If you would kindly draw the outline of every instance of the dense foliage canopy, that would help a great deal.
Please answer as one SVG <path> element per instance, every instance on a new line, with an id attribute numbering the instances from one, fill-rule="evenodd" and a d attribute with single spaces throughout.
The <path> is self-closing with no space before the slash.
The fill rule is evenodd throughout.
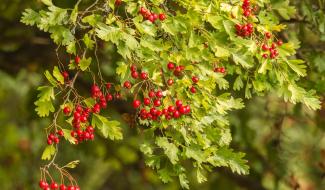
<path id="1" fill-rule="evenodd" d="M 5 183 L 5 188 L 23 188 L 33 180 L 35 189 L 39 181 L 56 181 L 60 184 L 79 186 L 83 189 L 99 189 L 106 186 L 115 189 L 131 189 L 134 184 L 148 189 L 162 187 L 166 189 L 189 188 L 215 187 L 231 189 L 243 186 L 249 189 L 285 189 L 289 188 L 316 189 L 324 186 L 325 159 L 324 118 L 321 102 L 324 92 L 324 49 L 325 31 L 324 2 L 298 2 L 261 0 L 185 1 L 128 1 L 80 1 L 72 2 L 44 0 L 35 4 L 35 9 L 31 9 L 31 2 L 27 3 L 21 19 L 23 24 L 35 26 L 44 33 L 21 26 L 5 27 L 4 40 L 8 40 L 1 49 L 2 69 L 16 77 L 1 73 L 3 105 L 10 103 L 17 106 L 2 106 L 12 110 L 4 110 L 2 116 L 5 126 L 1 130 L 6 137 L 1 160 L 7 163 L 8 153 L 16 150 L 14 164 L 8 166 L 9 175 L 0 174 L 0 179 L 12 178 L 27 179 L 19 183 Z M 19 0 L 7 5 L 1 19 L 8 23 L 17 22 L 20 14 L 14 15 L 18 8 Z M 47 161 L 38 174 L 35 166 L 23 168 L 19 163 L 26 153 L 30 164 L 37 160 L 39 154 L 43 160 Z M 38 116 L 48 118 L 40 120 L 31 112 L 34 106 Z M 19 178 L 13 167 L 22 170 Z M 39 176 L 32 179 L 25 172 Z M 43 76 L 36 70 L 46 70 Z M 27 154 L 28 150 L 33 150 L 34 156 Z M 7 62 L 11 62 L 18 66 L 8 66 Z M 38 85 L 37 92 L 30 90 Z M 26 59 L 28 66 L 21 66 Z M 120 179 L 127 176 L 127 183 Z M 161 185 L 158 179 L 169 185 Z M 10 126 L 30 126 L 23 128 Z"/>

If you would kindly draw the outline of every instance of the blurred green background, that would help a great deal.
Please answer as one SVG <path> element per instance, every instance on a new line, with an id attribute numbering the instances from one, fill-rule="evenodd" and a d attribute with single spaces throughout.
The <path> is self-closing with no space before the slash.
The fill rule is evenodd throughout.
<path id="1" fill-rule="evenodd" d="M 246 101 L 247 108 L 230 114 L 233 139 L 232 147 L 246 153 L 251 169 L 249 176 L 241 176 L 233 174 L 227 169 L 219 168 L 212 172 L 207 183 L 197 185 L 193 179 L 191 185 L 192 189 L 211 190 L 287 190 L 295 189 L 310 190 L 325 190 L 325 109 L 314 112 L 299 104 L 295 105 L 286 103 L 271 92 L 264 97 L 259 97 Z M 33 105 L 36 95 L 36 87 L 45 82 L 42 74 L 45 69 L 52 68 L 57 61 L 54 51 L 56 47 L 45 33 L 41 32 L 34 28 L 25 26 L 19 22 L 22 11 L 26 8 L 41 8 L 41 2 L 34 0 L 0 0 L 0 133 L 2 137 L 0 141 L 0 190 L 22 190 L 37 189 L 38 182 L 40 177 L 39 167 L 43 164 L 40 158 L 46 139 L 43 129 L 51 122 L 47 119 L 41 119 L 35 114 Z M 102 139 L 98 136 L 96 141 L 75 146 L 70 146 L 65 141 L 61 147 L 58 162 L 64 164 L 69 161 L 78 159 L 82 162 L 77 168 L 71 171 L 79 182 L 83 190 L 122 190 L 126 189 L 143 190 L 173 190 L 180 189 L 176 179 L 174 183 L 163 184 L 151 169 L 145 167 L 142 155 L 139 151 L 139 140 L 137 131 L 128 122 L 128 115 L 123 114 L 132 112 L 125 102 L 109 103 L 110 115 L 123 122 L 124 140 L 120 142 L 114 142 Z M 301 47 L 297 55 L 309 64 L 308 76 L 300 82 L 303 87 L 316 89 L 324 104 L 325 85 L 325 0 L 291 0 L 290 4 L 298 10 L 295 18 L 283 18 L 282 22 L 288 25 L 288 30 L 279 35 L 286 40 L 296 40 L 301 42 Z M 103 46 L 101 52 L 105 77 L 110 80 L 114 81 L 115 62 L 120 58 L 112 52 L 112 48 Z M 81 81 L 78 87 L 86 91 L 90 85 L 88 81 Z M 74 1 L 62 1 L 62 6 L 72 5 Z M 279 1 L 273 0 L 272 4 Z"/>

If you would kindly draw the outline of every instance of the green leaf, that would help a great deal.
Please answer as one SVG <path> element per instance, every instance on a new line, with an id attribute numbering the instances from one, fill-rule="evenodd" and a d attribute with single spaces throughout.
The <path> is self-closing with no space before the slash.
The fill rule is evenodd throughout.
<path id="1" fill-rule="evenodd" d="M 86 33 L 83 38 L 83 41 L 87 48 L 91 50 L 92 48 L 93 50 L 94 46 L 95 42 L 91 39 L 87 33 Z"/>
<path id="2" fill-rule="evenodd" d="M 35 104 L 36 106 L 35 110 L 40 117 L 44 117 L 49 116 L 50 112 L 54 112 L 55 110 L 55 109 L 51 101 L 36 101 Z"/>
<path id="3" fill-rule="evenodd" d="M 65 26 L 54 26 L 56 27 L 51 27 L 49 31 L 51 33 L 51 37 L 56 44 L 68 45 L 74 41 L 74 37 L 73 35 L 69 29 L 64 27 Z"/>
<path id="4" fill-rule="evenodd" d="M 198 168 L 197 171 L 196 175 L 197 173 L 197 179 L 198 183 L 202 183 L 207 181 L 207 179 L 202 173 L 200 168 Z"/>
<path id="5" fill-rule="evenodd" d="M 119 62 L 118 65 L 117 69 L 116 67 L 116 73 L 121 77 L 119 78 L 124 79 L 126 75 L 128 68 L 128 66 L 123 62 Z"/>
<path id="6" fill-rule="evenodd" d="M 103 17 L 100 15 L 96 14 L 92 14 L 88 16 L 87 16 L 82 19 L 82 22 L 85 23 L 89 24 L 89 25 L 94 27 L 101 23 L 103 21 Z"/>
<path id="7" fill-rule="evenodd" d="M 102 23 L 100 23 L 96 29 L 96 33 L 99 38 L 105 41 L 110 41 L 114 43 L 114 44 L 118 44 L 118 42 L 122 37 L 122 32 L 120 28 L 118 27 L 112 26 L 108 26 Z"/>
<path id="8" fill-rule="evenodd" d="M 46 70 L 44 74 L 48 81 L 55 87 L 57 86 L 58 82 L 56 81 L 48 70 Z"/>
<path id="9" fill-rule="evenodd" d="M 307 66 L 305 65 L 303 60 L 288 60 L 286 61 L 290 68 L 294 71 L 300 76 L 306 76 L 306 68 Z"/>
<path id="10" fill-rule="evenodd" d="M 41 158 L 43 160 L 50 160 L 55 153 L 56 151 L 55 146 L 51 145 L 48 145 L 43 152 Z"/>
<path id="11" fill-rule="evenodd" d="M 239 75 L 236 79 L 233 86 L 233 89 L 238 91 L 238 90 L 242 89 L 244 85 L 242 79 L 241 80 L 241 75 Z"/>
<path id="12" fill-rule="evenodd" d="M 120 127 L 117 127 L 121 124 L 117 121 L 110 121 L 106 118 L 102 116 L 97 114 L 93 114 L 92 121 L 92 125 L 98 128 L 102 134 L 105 138 L 109 138 L 112 140 L 121 140 L 123 139 L 122 130 Z"/>
<path id="13" fill-rule="evenodd" d="M 88 69 L 92 61 L 92 58 L 90 57 L 88 58 L 82 58 L 79 63 L 79 66 L 82 71 L 84 71 Z"/>
<path id="14" fill-rule="evenodd" d="M 246 155 L 242 153 L 234 153 L 233 150 L 225 147 L 222 147 L 215 152 L 214 155 L 209 158 L 208 157 L 208 162 L 210 162 L 213 166 L 217 167 L 224 166 L 229 166 L 232 171 L 237 173 L 240 174 L 248 174 L 249 172 L 249 168 L 247 164 L 247 161 L 242 158 Z"/>
<path id="15" fill-rule="evenodd" d="M 58 81 L 62 84 L 64 84 L 64 78 L 59 69 L 57 66 L 55 66 L 53 71 L 53 75 L 56 79 Z"/>
<path id="16" fill-rule="evenodd" d="M 52 99 L 54 99 L 54 88 L 49 86 L 41 86 L 40 88 L 39 86 L 37 90 L 40 91 L 38 95 L 38 97 L 37 95 L 39 101 L 48 101 Z"/>
<path id="17" fill-rule="evenodd" d="M 61 168 L 76 168 L 76 166 L 81 162 L 78 160 L 74 160 L 76 161 L 72 161 Z"/>
<path id="18" fill-rule="evenodd" d="M 28 25 L 32 25 L 30 26 L 40 23 L 41 17 L 38 13 L 31 9 L 27 9 L 23 12 L 22 17 L 20 21 L 25 24 Z"/>
<path id="19" fill-rule="evenodd" d="M 167 156 L 171 162 L 173 164 L 177 164 L 177 163 L 179 159 L 177 153 L 178 155 L 178 149 L 173 143 L 169 143 L 167 138 L 165 137 L 157 137 L 156 139 L 156 143 L 160 148 L 164 149 L 164 151 Z"/>
<path id="20" fill-rule="evenodd" d="M 181 187 L 185 189 L 189 189 L 189 182 L 186 175 L 184 173 L 179 175 L 179 179 Z"/>
<path id="21" fill-rule="evenodd" d="M 162 181 L 164 183 L 172 182 L 173 180 L 170 174 L 170 172 L 168 168 L 166 166 L 165 168 L 158 170 L 158 173 L 159 177 Z"/>

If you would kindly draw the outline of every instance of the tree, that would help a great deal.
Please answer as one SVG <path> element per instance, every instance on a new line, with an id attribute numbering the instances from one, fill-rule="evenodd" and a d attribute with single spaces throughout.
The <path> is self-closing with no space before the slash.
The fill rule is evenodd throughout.
<path id="1" fill-rule="evenodd" d="M 78 69 L 69 72 L 74 74 L 84 70 L 90 75 L 95 75 L 99 84 L 104 85 L 102 76 L 96 74 L 100 69 L 96 68 L 97 59 L 95 46 L 94 54 L 89 52 L 94 44 L 97 48 L 101 43 L 99 39 L 113 43 L 123 58 L 117 69 L 120 79 L 120 86 L 113 90 L 120 92 L 124 98 L 128 94 L 141 96 L 143 91 L 146 95 L 149 88 L 134 88 L 130 90 L 121 90 L 122 86 L 126 80 L 130 79 L 130 74 L 128 68 L 135 64 L 142 69 L 147 69 L 150 80 L 140 81 L 138 85 L 142 83 L 160 88 L 173 97 L 164 99 L 163 104 L 168 105 L 173 103 L 173 98 L 180 99 L 184 102 L 189 102 L 191 109 L 190 115 L 184 114 L 181 119 L 158 122 L 140 122 L 145 137 L 150 136 L 143 145 L 141 149 L 148 157 L 148 163 L 153 167 L 158 169 L 158 173 L 165 182 L 171 180 L 171 176 L 178 175 L 182 186 L 187 187 L 185 171 L 185 160 L 190 160 L 195 167 L 199 181 L 204 181 L 203 171 L 215 166 L 228 166 L 240 173 L 247 173 L 247 167 L 242 159 L 242 154 L 235 153 L 228 147 L 231 139 L 227 118 L 227 111 L 244 107 L 240 99 L 236 99 L 239 94 L 233 91 L 245 88 L 242 96 L 249 98 L 254 94 L 261 95 L 270 90 L 277 91 L 286 99 L 294 103 L 301 102 L 314 109 L 319 108 L 319 102 L 312 91 L 307 91 L 297 85 L 296 81 L 299 77 L 306 75 L 305 67 L 300 60 L 287 60 L 286 56 L 291 56 L 295 54 L 294 48 L 297 44 L 289 42 L 279 47 L 279 57 L 274 60 L 264 60 L 261 51 L 264 35 L 268 38 L 269 34 L 282 29 L 272 11 L 279 11 L 281 15 L 290 14 L 290 7 L 284 12 L 282 5 L 274 6 L 271 12 L 264 10 L 262 3 L 258 3 L 262 10 L 258 11 L 257 21 L 255 16 L 247 14 L 246 9 L 243 13 L 249 16 L 247 20 L 241 14 L 240 2 L 233 4 L 223 3 L 207 4 L 198 2 L 190 4 L 187 2 L 177 5 L 167 3 L 164 7 L 166 11 L 174 9 L 162 23 L 158 21 L 153 24 L 147 21 L 143 21 L 141 16 L 137 16 L 140 5 L 129 2 L 119 5 L 118 11 L 111 13 L 118 5 L 113 2 L 107 6 L 107 10 L 94 6 L 88 9 L 92 12 L 83 11 L 76 13 L 77 7 L 72 10 L 60 8 L 46 1 L 49 8 L 38 13 L 27 9 L 23 18 L 23 22 L 29 24 L 35 24 L 43 30 L 50 32 L 53 39 L 60 46 L 66 46 L 68 52 L 79 56 L 73 56 L 62 53 L 61 49 L 57 50 L 58 57 L 70 56 L 76 58 L 81 57 L 80 61 L 71 61 L 72 68 L 79 62 Z M 72 109 L 77 104 L 64 103 L 57 101 L 52 106 L 52 99 L 61 99 L 54 96 L 54 92 L 62 91 L 53 87 L 73 87 L 74 79 L 72 83 L 64 80 L 60 73 L 65 71 L 66 65 L 59 64 L 60 68 L 55 67 L 53 73 L 46 72 L 47 77 L 53 86 L 41 87 L 40 99 L 36 103 L 40 115 L 47 115 L 60 105 Z M 101 131 L 103 135 L 112 139 L 119 139 L 121 135 L 115 126 L 117 122 L 110 121 L 100 115 L 93 115 L 91 123 Z M 243 35 L 244 27 L 249 28 L 251 22 L 255 29 L 252 36 L 243 38 L 235 35 L 235 23 L 248 22 L 245 26 L 237 25 L 238 35 Z M 185 67 L 183 72 L 180 66 L 174 77 L 166 65 L 170 62 Z M 162 84 L 170 80 L 159 77 L 162 68 L 165 76 L 172 77 L 175 83 L 170 86 Z M 147 4 L 147 9 L 157 12 L 162 12 L 160 8 Z M 71 15 L 77 15 L 75 22 L 68 22 L 68 18 L 75 18 Z M 193 72 L 199 80 L 198 84 L 191 77 Z M 95 86 L 92 94 L 96 97 L 99 92 Z M 53 152 L 53 146 L 49 146 L 46 152 Z M 52 133 L 59 127 L 54 123 Z M 271 56 L 277 54 L 274 47 Z M 87 10 L 88 5 L 79 5 L 86 8 L 81 10 Z M 227 75 L 222 74 L 225 67 L 227 71 Z M 60 108 L 54 117 L 61 114 Z M 123 8 L 128 11 L 124 16 Z M 83 106 L 92 102 L 85 101 Z M 184 76 L 176 76 L 181 72 Z M 79 44 L 82 38 L 84 44 Z M 144 73 L 141 78 L 146 78 Z M 71 88 L 71 93 L 76 88 Z M 155 140 L 151 141 L 154 135 Z"/>

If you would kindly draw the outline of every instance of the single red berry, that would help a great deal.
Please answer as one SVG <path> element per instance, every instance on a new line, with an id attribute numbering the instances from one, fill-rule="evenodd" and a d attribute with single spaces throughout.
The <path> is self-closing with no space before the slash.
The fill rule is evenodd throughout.
<path id="1" fill-rule="evenodd" d="M 180 100 L 176 100 L 176 107 L 178 107 L 182 106 L 182 101 Z"/>
<path id="2" fill-rule="evenodd" d="M 87 121 L 87 117 L 84 115 L 83 114 L 80 118 L 80 122 L 85 123 Z"/>
<path id="3" fill-rule="evenodd" d="M 242 25 L 238 23 L 235 25 L 236 30 L 239 31 L 242 29 Z"/>
<path id="4" fill-rule="evenodd" d="M 48 185 L 45 181 L 41 180 L 39 182 L 39 187 L 42 189 L 47 187 Z"/>
<path id="5" fill-rule="evenodd" d="M 266 32 L 265 35 L 266 38 L 269 39 L 270 39 L 272 35 L 271 34 L 270 32 Z"/>
<path id="6" fill-rule="evenodd" d="M 193 83 L 195 84 L 199 82 L 199 78 L 195 76 L 193 76 L 192 79 Z"/>
<path id="7" fill-rule="evenodd" d="M 159 15 L 159 19 L 162 21 L 164 21 L 166 19 L 166 15 L 164 13 L 160 13 Z"/>
<path id="8" fill-rule="evenodd" d="M 62 75 L 64 78 L 64 80 L 68 80 L 69 78 L 69 73 L 67 71 L 63 71 L 62 74 Z"/>
<path id="9" fill-rule="evenodd" d="M 283 41 L 281 40 L 280 39 L 277 43 L 278 46 L 282 46 L 283 45 Z"/>
<path id="10" fill-rule="evenodd" d="M 148 79 L 148 73 L 144 72 L 142 72 L 141 71 L 140 78 L 144 80 Z"/>
<path id="11" fill-rule="evenodd" d="M 109 89 L 111 88 L 112 84 L 110 83 L 106 83 L 106 88 Z"/>
<path id="12" fill-rule="evenodd" d="M 272 43 L 271 48 L 274 49 L 277 47 L 276 43 Z"/>
<path id="13" fill-rule="evenodd" d="M 244 14 L 245 17 L 249 17 L 251 15 L 251 11 L 249 10 L 245 10 L 243 14 Z"/>
<path id="14" fill-rule="evenodd" d="M 75 59 L 75 63 L 78 64 L 79 64 L 80 60 L 81 60 L 79 56 L 76 56 Z"/>
<path id="15" fill-rule="evenodd" d="M 197 92 L 196 88 L 193 86 L 190 88 L 190 90 L 193 94 Z"/>
<path id="16" fill-rule="evenodd" d="M 81 189 L 77 186 L 75 186 L 75 190 L 79 190 Z"/>
<path id="17" fill-rule="evenodd" d="M 153 15 L 151 14 L 148 18 L 149 21 L 153 23 L 155 20 Z"/>
<path id="18" fill-rule="evenodd" d="M 153 15 L 154 21 L 158 19 L 160 17 L 155 13 L 151 14 Z"/>
<path id="19" fill-rule="evenodd" d="M 168 78 L 167 83 L 169 86 L 173 85 L 174 82 L 173 79 L 169 79 Z"/>
<path id="20" fill-rule="evenodd" d="M 135 65 L 131 65 L 130 70 L 133 72 L 137 71 L 137 67 Z"/>
<path id="21" fill-rule="evenodd" d="M 176 119 L 180 117 L 180 112 L 176 110 L 175 112 L 174 110 L 173 117 Z"/>
<path id="22" fill-rule="evenodd" d="M 144 7 L 143 7 L 141 7 L 139 11 L 141 15 L 142 13 L 143 15 L 148 12 L 147 11 Z"/>
<path id="23" fill-rule="evenodd" d="M 64 136 L 64 133 L 62 129 L 61 129 L 57 131 L 57 134 L 60 136 Z"/>
<path id="24" fill-rule="evenodd" d="M 157 100 L 154 100 L 154 106 L 159 107 L 161 105 L 161 101 L 159 99 L 155 99 Z"/>
<path id="25" fill-rule="evenodd" d="M 162 98 L 163 96 L 163 95 L 162 91 L 158 90 L 156 93 L 156 97 L 158 98 Z"/>
<path id="26" fill-rule="evenodd" d="M 130 81 L 125 81 L 123 85 L 125 87 L 123 88 L 130 89 L 132 86 Z"/>
<path id="27" fill-rule="evenodd" d="M 136 110 L 139 106 L 140 108 L 141 103 L 140 100 L 134 100 L 133 102 L 133 106 Z"/>
<path id="28" fill-rule="evenodd" d="M 53 143 L 54 142 L 50 139 L 47 139 L 47 143 L 48 145 L 52 145 Z"/>
<path id="29" fill-rule="evenodd" d="M 48 139 L 53 140 L 55 139 L 55 135 L 52 133 L 51 132 L 48 136 Z"/>
<path id="30" fill-rule="evenodd" d="M 106 100 L 109 101 L 113 100 L 113 96 L 111 94 L 107 94 L 106 96 Z"/>
<path id="31" fill-rule="evenodd" d="M 269 49 L 268 45 L 267 44 L 263 44 L 262 47 L 263 52 L 264 51 L 268 51 Z"/>
<path id="32" fill-rule="evenodd" d="M 144 103 L 146 106 L 150 105 L 150 99 L 148 98 L 144 98 Z"/>
<path id="33" fill-rule="evenodd" d="M 168 112 L 173 113 L 175 111 L 175 107 L 173 106 L 169 106 L 168 108 Z"/>
<path id="34" fill-rule="evenodd" d="M 80 119 L 81 115 L 79 112 L 75 111 L 74 114 L 74 119 Z"/>
<path id="35" fill-rule="evenodd" d="M 67 190 L 66 186 L 63 184 L 60 185 L 60 190 Z"/>
<path id="36" fill-rule="evenodd" d="M 132 71 L 131 76 L 133 77 L 131 78 L 137 79 L 139 75 L 137 71 Z"/>
<path id="37" fill-rule="evenodd" d="M 75 131 L 73 129 L 70 133 L 71 137 L 75 137 L 77 135 Z"/>
<path id="38" fill-rule="evenodd" d="M 53 140 L 54 143 L 57 144 L 58 144 L 60 140 L 59 139 L 58 137 L 55 137 Z"/>
<path id="39" fill-rule="evenodd" d="M 50 186 L 52 190 L 54 190 L 58 188 L 58 184 L 56 182 L 52 182 Z"/>
<path id="40" fill-rule="evenodd" d="M 122 97 L 120 93 L 116 93 L 115 96 L 116 99 L 121 99 Z"/>
<path id="41" fill-rule="evenodd" d="M 68 186 L 67 190 L 75 190 L 75 187 L 70 185 L 71 186 Z"/>
<path id="42" fill-rule="evenodd" d="M 269 58 L 268 57 L 268 54 L 264 54 L 261 56 L 265 59 Z"/>
<path id="43" fill-rule="evenodd" d="M 152 98 L 155 96 L 155 92 L 153 91 L 149 91 L 148 95 L 151 99 Z"/>
<path id="44" fill-rule="evenodd" d="M 121 5 L 122 1 L 123 0 L 115 0 L 115 5 L 117 6 Z"/>
<path id="45" fill-rule="evenodd" d="M 178 110 L 181 114 L 186 114 L 187 112 L 187 110 L 185 106 L 180 106 Z"/>
<path id="46" fill-rule="evenodd" d="M 69 115 L 71 111 L 69 107 L 67 105 L 65 108 L 64 106 L 63 112 L 65 115 Z"/>
<path id="47" fill-rule="evenodd" d="M 87 132 L 92 133 L 94 132 L 94 128 L 92 126 L 88 126 L 86 129 Z"/>
<path id="48" fill-rule="evenodd" d="M 170 62 L 167 64 L 167 68 L 170 70 L 173 70 L 175 67 L 174 63 Z"/>
<path id="49" fill-rule="evenodd" d="M 107 104 L 106 100 L 104 98 L 105 101 L 101 101 L 100 104 L 101 108 L 105 109 L 106 107 L 107 109 Z"/>
<path id="50" fill-rule="evenodd" d="M 153 117 L 154 116 L 157 114 L 157 109 L 153 107 L 153 108 L 150 109 L 150 113 Z"/>
<path id="51" fill-rule="evenodd" d="M 163 110 L 162 108 L 162 114 L 167 114 L 168 113 L 168 109 L 164 108 Z"/>

